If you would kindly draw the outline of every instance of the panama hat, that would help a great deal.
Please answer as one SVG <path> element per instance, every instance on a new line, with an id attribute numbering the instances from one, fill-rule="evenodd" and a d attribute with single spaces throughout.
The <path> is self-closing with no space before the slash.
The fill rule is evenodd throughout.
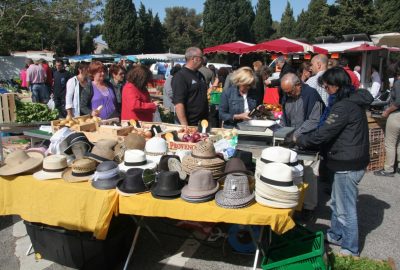
<path id="1" fill-rule="evenodd" d="M 251 204 L 254 199 L 254 193 L 251 193 L 249 187 L 249 183 L 248 179 L 246 175 L 233 173 L 234 174 L 227 174 L 224 185 L 223 190 L 218 191 L 215 197 L 216 203 L 219 206 L 225 208 L 241 208 Z"/>
<path id="2" fill-rule="evenodd" d="M 190 200 L 192 198 L 197 199 L 206 198 L 213 194 L 217 192 L 219 188 L 219 183 L 213 179 L 212 172 L 208 170 L 203 169 L 200 169 L 193 171 L 189 178 L 188 184 L 183 187 L 181 195 L 186 198 Z"/>
<path id="3" fill-rule="evenodd" d="M 15 175 L 32 170 L 42 164 L 44 156 L 40 153 L 36 152 L 26 152 L 22 150 L 16 150 L 8 155 L 4 162 L 6 164 L 0 167 L 0 176 L 8 176 Z"/>
<path id="4" fill-rule="evenodd" d="M 92 186 L 97 189 L 107 190 L 108 189 L 112 189 L 116 188 L 117 184 L 122 180 L 125 178 L 125 173 L 121 172 L 118 167 L 117 163 L 113 161 L 104 161 L 97 166 L 95 173 L 92 179 Z"/>
<path id="5" fill-rule="evenodd" d="M 146 142 L 145 148 L 145 152 L 148 160 L 152 160 L 156 162 L 158 164 L 160 160 L 163 155 L 167 154 L 168 150 L 168 146 L 166 140 L 162 138 L 158 137 L 153 137 Z"/>
<path id="6" fill-rule="evenodd" d="M 257 183 L 261 183 L 267 187 L 269 187 L 286 192 L 297 193 L 299 188 L 293 183 L 293 178 L 292 171 L 291 167 L 285 164 L 279 163 L 269 163 L 264 165 L 260 175 L 256 175 L 256 179 L 261 181 L 256 182 L 256 191 L 258 188 Z"/>
<path id="7" fill-rule="evenodd" d="M 89 181 L 87 180 L 91 179 L 96 170 L 97 162 L 93 160 L 87 158 L 83 158 L 81 159 L 77 159 L 72 162 L 71 167 L 64 171 L 62 175 L 62 178 L 67 182 L 72 182 L 70 183 L 76 182 Z"/>
<path id="8" fill-rule="evenodd" d="M 265 198 L 258 194 L 257 190 L 255 193 L 255 198 L 256 202 L 264 206 L 275 208 L 292 208 L 296 207 L 298 203 L 297 201 L 289 203 L 280 202 Z"/>
<path id="9" fill-rule="evenodd" d="M 262 170 L 264 165 L 273 162 L 281 163 L 286 164 L 290 163 L 290 161 L 291 153 L 289 149 L 283 147 L 277 146 L 272 146 L 274 147 L 269 147 L 262 150 L 261 155 L 256 161 L 256 175 L 258 175 L 259 176 Z"/>
<path id="10" fill-rule="evenodd" d="M 141 150 L 134 149 L 130 150 L 126 150 L 124 156 L 124 160 L 123 162 L 119 164 L 119 168 L 123 171 L 126 171 L 131 168 L 151 169 L 155 169 L 157 166 L 156 162 L 150 159 L 148 159 L 144 152 Z"/>
<path id="11" fill-rule="evenodd" d="M 40 180 L 61 179 L 63 171 L 68 168 L 66 156 L 62 155 L 51 155 L 46 157 L 45 157 L 43 161 L 43 169 L 33 174 L 33 177 L 38 180 Z"/>
<path id="12" fill-rule="evenodd" d="M 289 166 L 292 167 L 293 175 L 293 177 L 302 177 L 304 172 L 303 172 L 304 170 L 303 165 L 300 164 L 298 160 L 298 156 L 297 152 L 293 151 L 294 150 L 289 150 L 291 153 Z"/>

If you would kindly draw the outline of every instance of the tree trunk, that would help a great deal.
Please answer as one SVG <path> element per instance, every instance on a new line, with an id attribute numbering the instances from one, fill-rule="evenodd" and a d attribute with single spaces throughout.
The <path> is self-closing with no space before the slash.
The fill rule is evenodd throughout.
<path id="1" fill-rule="evenodd" d="M 77 45 L 77 49 L 76 54 L 78 55 L 82 54 L 80 52 L 80 25 L 81 24 L 77 23 L 76 28 L 76 36 L 77 40 L 76 41 Z"/>

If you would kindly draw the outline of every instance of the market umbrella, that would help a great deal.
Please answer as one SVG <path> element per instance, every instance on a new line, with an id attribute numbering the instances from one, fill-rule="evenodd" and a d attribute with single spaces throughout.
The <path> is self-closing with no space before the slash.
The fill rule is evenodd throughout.
<path id="1" fill-rule="evenodd" d="M 242 49 L 249 47 L 254 46 L 254 44 L 240 41 L 235 41 L 237 42 L 227 43 L 211 47 L 206 48 L 203 50 L 204 54 L 215 53 L 223 53 L 242 54 Z"/>
<path id="2" fill-rule="evenodd" d="M 328 52 L 327 50 L 313 45 L 294 40 L 283 37 L 282 38 L 264 42 L 253 46 L 242 49 L 243 53 L 262 52 L 270 52 L 286 54 L 301 53 L 316 53 L 327 54 Z"/>

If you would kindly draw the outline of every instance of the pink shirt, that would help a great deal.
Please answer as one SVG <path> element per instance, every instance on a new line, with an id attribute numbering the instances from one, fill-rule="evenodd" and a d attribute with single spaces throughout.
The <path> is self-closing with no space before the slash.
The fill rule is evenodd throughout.
<path id="1" fill-rule="evenodd" d="M 31 64 L 27 70 L 27 72 L 26 81 L 30 83 L 30 84 L 45 83 L 46 79 L 46 73 L 42 66 L 40 65 Z"/>
<path id="2" fill-rule="evenodd" d="M 23 87 L 27 87 L 27 80 L 26 82 L 27 76 L 27 68 L 26 70 L 25 68 L 20 71 L 21 86 Z"/>

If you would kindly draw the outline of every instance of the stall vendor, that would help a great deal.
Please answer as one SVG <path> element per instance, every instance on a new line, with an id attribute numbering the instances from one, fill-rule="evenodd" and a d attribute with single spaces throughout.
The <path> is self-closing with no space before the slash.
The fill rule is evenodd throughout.
<path id="1" fill-rule="evenodd" d="M 221 121 L 223 121 L 223 128 L 232 128 L 236 127 L 237 123 L 242 121 L 251 119 L 249 115 L 250 111 L 256 108 L 257 104 L 257 98 L 256 93 L 254 88 L 256 80 L 255 75 L 251 68 L 247 67 L 242 67 L 233 73 L 231 79 L 233 86 L 222 92 L 220 105 L 219 110 L 219 116 Z"/>

